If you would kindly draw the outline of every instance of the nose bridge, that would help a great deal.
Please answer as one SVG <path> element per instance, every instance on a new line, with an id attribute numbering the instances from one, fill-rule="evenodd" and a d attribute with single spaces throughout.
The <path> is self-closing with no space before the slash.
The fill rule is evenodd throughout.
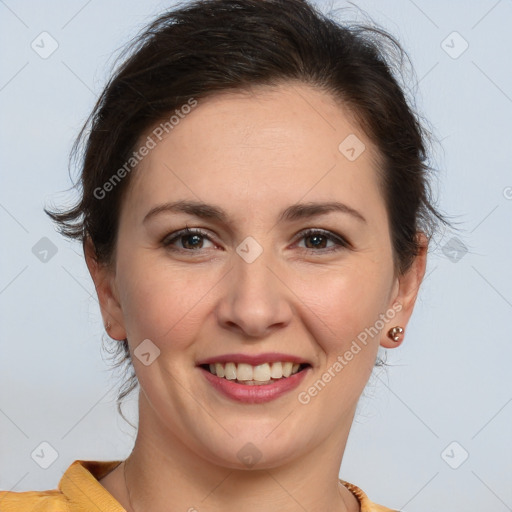
<path id="1" fill-rule="evenodd" d="M 265 248 L 252 237 L 247 237 L 237 248 L 233 258 L 233 270 L 228 274 L 224 292 L 219 309 L 219 321 L 226 327 L 237 327 L 249 336 L 263 336 L 272 328 L 285 325 L 291 320 L 291 308 L 288 295 L 283 284 L 276 275 L 279 266 L 271 248 Z"/>
<path id="2" fill-rule="evenodd" d="M 235 289 L 241 299 L 244 295 L 249 298 L 254 302 L 260 300 L 269 303 L 276 292 L 275 277 L 270 270 L 275 263 L 274 259 L 269 248 L 264 251 L 261 247 L 261 252 L 249 242 L 243 242 L 237 249 L 237 254 L 234 258 L 234 267 Z"/>

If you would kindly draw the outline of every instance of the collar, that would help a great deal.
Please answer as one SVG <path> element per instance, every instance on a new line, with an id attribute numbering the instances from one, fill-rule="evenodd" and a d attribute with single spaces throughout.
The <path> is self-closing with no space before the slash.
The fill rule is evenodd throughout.
<path id="1" fill-rule="evenodd" d="M 73 511 L 80 512 L 102 512 L 106 510 L 110 512 L 126 512 L 116 499 L 99 483 L 100 479 L 119 465 L 122 461 L 95 461 L 75 460 L 68 468 L 63 475 L 58 485 L 58 489 L 63 493 L 70 502 L 70 507 Z"/>
<path id="2" fill-rule="evenodd" d="M 65 495 L 77 512 L 93 512 L 107 510 L 111 512 L 126 512 L 116 499 L 100 484 L 99 480 L 105 476 L 122 462 L 121 460 L 107 461 L 75 460 L 64 473 L 58 485 L 59 490 Z M 361 512 L 376 512 L 389 509 L 381 508 L 370 501 L 366 494 L 359 487 L 340 479 L 341 483 L 354 494 L 360 504 Z"/>

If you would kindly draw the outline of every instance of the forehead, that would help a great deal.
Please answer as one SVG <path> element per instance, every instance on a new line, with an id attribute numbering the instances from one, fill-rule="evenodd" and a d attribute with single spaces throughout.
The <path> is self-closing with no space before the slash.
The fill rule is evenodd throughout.
<path id="1" fill-rule="evenodd" d="M 344 199 L 356 203 L 373 198 L 374 202 L 380 199 L 377 174 L 378 152 L 359 127 L 349 110 L 328 94 L 305 84 L 291 83 L 273 87 L 259 87 L 244 91 L 224 92 L 198 101 L 197 106 L 181 119 L 161 141 L 156 140 L 151 129 L 140 140 L 145 140 L 148 135 L 155 139 L 156 145 L 139 164 L 133 176 L 125 201 L 131 203 L 133 214 L 139 208 L 147 208 L 159 202 L 187 198 L 239 207 L 246 210 L 249 205 L 255 208 L 286 202 Z"/>

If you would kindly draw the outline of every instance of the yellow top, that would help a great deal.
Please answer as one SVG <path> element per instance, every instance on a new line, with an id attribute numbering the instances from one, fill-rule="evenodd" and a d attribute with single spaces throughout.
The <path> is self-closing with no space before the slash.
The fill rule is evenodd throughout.
<path id="1" fill-rule="evenodd" d="M 12 491 L 0 491 L 0 512 L 127 512 L 116 500 L 98 481 L 123 461 L 92 461 L 76 460 L 71 464 L 63 475 L 58 485 L 58 489 L 39 491 L 16 492 Z M 397 512 L 371 502 L 362 490 L 346 481 L 340 480 L 358 499 L 361 512 Z"/>

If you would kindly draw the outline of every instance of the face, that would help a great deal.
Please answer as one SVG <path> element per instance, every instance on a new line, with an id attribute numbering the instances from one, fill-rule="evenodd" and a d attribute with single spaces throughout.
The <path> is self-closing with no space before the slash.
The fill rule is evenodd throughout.
<path id="1" fill-rule="evenodd" d="M 328 95 L 306 85 L 290 84 L 272 88 L 260 88 L 248 93 L 226 93 L 202 101 L 141 161 L 124 198 L 119 225 L 115 269 L 92 271 L 100 296 L 103 313 L 114 325 L 111 336 L 128 339 L 141 391 L 140 426 L 148 435 L 181 443 L 198 456 L 226 467 L 244 467 L 239 451 L 249 442 L 256 447 L 261 467 L 273 467 L 316 449 L 331 446 L 350 426 L 357 402 L 372 370 L 379 344 L 393 346 L 384 334 L 393 326 L 407 324 L 422 274 L 416 270 L 402 279 L 395 279 L 387 213 L 377 177 L 376 150 L 344 109 Z M 248 379 L 266 381 L 270 371 L 280 371 L 276 362 L 301 364 L 299 373 L 261 387 L 232 381 Z M 212 375 L 200 363 L 245 363 L 229 378 Z M 159 206 L 180 201 L 182 207 L 154 210 Z M 224 373 L 233 373 L 233 365 L 224 365 Z M 339 208 L 321 207 L 336 202 Z"/>

